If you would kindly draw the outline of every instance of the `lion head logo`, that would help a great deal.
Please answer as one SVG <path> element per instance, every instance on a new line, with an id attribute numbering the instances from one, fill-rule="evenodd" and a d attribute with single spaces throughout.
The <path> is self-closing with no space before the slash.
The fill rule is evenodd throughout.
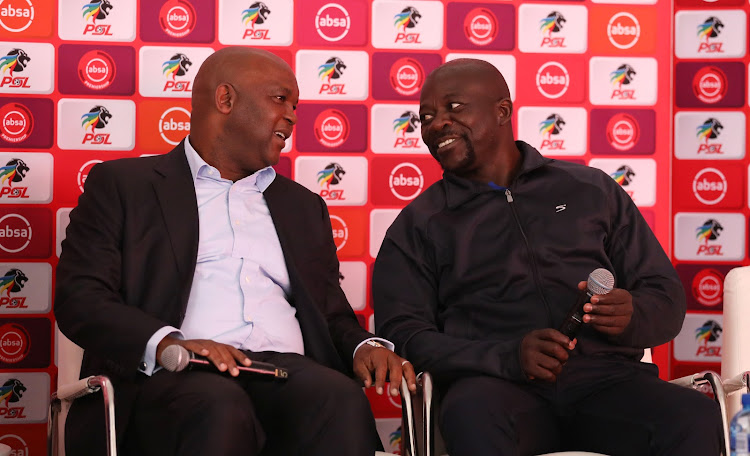
<path id="1" fill-rule="evenodd" d="M 82 14 L 87 22 L 90 18 L 95 25 L 96 20 L 101 20 L 106 18 L 113 7 L 113 5 L 107 0 L 94 0 L 82 6 Z"/>
<path id="2" fill-rule="evenodd" d="M 637 73 L 635 71 L 629 64 L 623 64 L 614 71 L 610 73 L 610 82 L 620 87 L 630 84 Z"/>
<path id="3" fill-rule="evenodd" d="M 82 115 L 82 126 L 85 130 L 89 129 L 93 134 L 95 129 L 101 129 L 107 126 L 108 122 L 112 115 L 104 106 L 98 105 L 92 108 L 89 112 Z"/>
<path id="4" fill-rule="evenodd" d="M 186 55 L 181 53 L 176 53 L 167 61 L 162 64 L 164 74 L 169 78 L 170 76 L 174 80 L 176 76 L 184 76 L 187 72 L 192 63 Z"/>
<path id="5" fill-rule="evenodd" d="M 28 280 L 28 277 L 19 269 L 14 268 L 6 272 L 4 276 L 0 278 L 0 294 L 4 291 L 6 292 L 6 296 L 10 297 L 10 292 L 16 293 L 20 291 Z"/>
<path id="6" fill-rule="evenodd" d="M 246 27 L 254 28 L 254 25 L 259 24 L 263 24 L 266 20 L 268 16 L 271 12 L 267 5 L 262 2 L 256 2 L 251 4 L 249 8 L 243 10 L 242 15 L 243 13 L 242 19 Z"/>
<path id="7" fill-rule="evenodd" d="M 700 327 L 696 329 L 696 339 L 703 342 L 705 346 L 710 342 L 715 342 L 720 336 L 722 332 L 722 328 L 716 321 L 712 320 L 708 320 Z"/>
<path id="8" fill-rule="evenodd" d="M 331 79 L 336 79 L 340 78 L 343 73 L 343 70 L 347 68 L 343 61 L 339 58 L 334 56 L 329 59 L 322 65 L 318 66 L 319 73 L 319 77 L 324 80 L 331 81 Z"/>
<path id="9" fill-rule="evenodd" d="M 619 184 L 623 186 L 627 186 L 631 183 L 633 178 L 636 174 L 630 166 L 626 165 L 622 165 L 618 170 L 611 174 L 611 177 Z"/>
<path id="10" fill-rule="evenodd" d="M 0 68 L 2 68 L 3 72 L 9 71 L 10 76 L 13 76 L 13 72 L 23 72 L 30 60 L 30 58 L 27 53 L 23 50 L 19 48 L 15 48 L 9 51 L 7 55 L 0 58 Z"/>
<path id="11" fill-rule="evenodd" d="M 567 21 L 561 13 L 556 11 L 552 11 L 548 16 L 540 20 L 540 29 L 544 34 L 545 32 L 549 35 L 554 32 L 558 32 L 563 29 L 563 24 Z"/>
<path id="12" fill-rule="evenodd" d="M 416 130 L 417 126 L 420 122 L 419 116 L 412 111 L 406 111 L 399 117 L 393 121 L 393 128 L 396 132 L 401 134 L 403 137 L 408 131 L 410 133 Z"/>
<path id="13" fill-rule="evenodd" d="M 7 408 L 10 402 L 17 402 L 21 399 L 23 394 L 27 389 L 20 380 L 14 379 L 8 379 L 0 388 L 0 402 L 4 401 Z"/>
<path id="14" fill-rule="evenodd" d="M 719 135 L 724 127 L 717 119 L 713 118 L 708 118 L 704 123 L 697 127 L 697 137 L 701 139 L 705 139 L 706 144 L 709 139 L 716 139 Z"/>
<path id="15" fill-rule="evenodd" d="M 394 25 L 397 29 L 401 28 L 404 33 L 406 30 L 406 28 L 414 28 L 422 16 L 414 7 L 408 6 L 394 16 Z"/>
<path id="16" fill-rule="evenodd" d="M 703 23 L 698 25 L 698 34 L 699 38 L 705 38 L 707 43 L 709 38 L 715 38 L 721 33 L 721 29 L 725 26 L 717 17 L 710 16 L 712 17 L 707 18 Z"/>
<path id="17" fill-rule="evenodd" d="M 9 186 L 12 186 L 12 183 L 16 183 L 20 182 L 25 178 L 29 168 L 22 159 L 12 158 L 4 167 L 0 167 L 0 184 L 4 184 L 7 180 Z"/>
<path id="18" fill-rule="evenodd" d="M 716 240 L 720 235 L 723 227 L 717 220 L 713 219 L 709 219 L 696 229 L 697 232 L 696 237 L 701 241 L 705 241 L 706 245 L 709 240 Z"/>
<path id="19" fill-rule="evenodd" d="M 321 171 L 317 172 L 317 181 L 321 186 L 325 185 L 327 189 L 330 188 L 330 185 L 336 185 L 340 183 L 345 173 L 344 169 L 337 163 L 330 163 Z"/>
<path id="20" fill-rule="evenodd" d="M 563 127 L 566 123 L 560 115 L 553 113 L 540 123 L 539 131 L 542 135 L 546 135 L 549 139 L 553 135 L 557 135 L 562 131 Z"/>

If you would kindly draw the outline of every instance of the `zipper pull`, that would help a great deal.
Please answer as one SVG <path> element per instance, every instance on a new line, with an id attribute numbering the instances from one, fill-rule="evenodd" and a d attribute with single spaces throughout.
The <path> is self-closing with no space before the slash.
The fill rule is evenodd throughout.
<path id="1" fill-rule="evenodd" d="M 513 198 L 511 192 L 511 191 L 509 188 L 505 190 L 505 192 L 506 198 L 509 203 L 511 203 L 513 202 Z"/>

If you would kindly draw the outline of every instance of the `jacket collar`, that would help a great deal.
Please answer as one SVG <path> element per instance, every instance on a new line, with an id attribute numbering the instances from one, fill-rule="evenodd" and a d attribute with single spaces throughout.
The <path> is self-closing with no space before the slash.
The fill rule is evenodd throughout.
<path id="1" fill-rule="evenodd" d="M 451 209 L 455 209 L 482 193 L 503 191 L 503 189 L 487 184 L 474 181 L 460 177 L 450 172 L 446 171 L 443 175 L 443 185 L 446 195 L 447 206 Z M 523 141 L 517 140 L 515 143 L 521 154 L 521 169 L 511 185 L 517 182 L 519 177 L 531 172 L 541 167 L 554 161 L 555 160 L 543 156 L 533 147 Z"/>

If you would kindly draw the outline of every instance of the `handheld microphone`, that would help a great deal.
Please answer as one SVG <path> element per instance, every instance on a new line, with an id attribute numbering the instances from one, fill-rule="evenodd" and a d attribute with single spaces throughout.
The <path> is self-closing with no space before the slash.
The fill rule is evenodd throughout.
<path id="1" fill-rule="evenodd" d="M 173 344 L 166 347 L 161 355 L 160 364 L 167 370 L 173 372 L 180 372 L 186 369 L 190 370 L 195 369 L 220 372 L 212 362 L 204 357 L 196 355 L 180 345 Z M 275 378 L 284 379 L 288 378 L 288 372 L 284 369 L 269 363 L 256 361 L 252 361 L 250 366 L 244 366 L 238 363 L 237 367 L 241 372 L 271 376 Z"/>
<path id="2" fill-rule="evenodd" d="M 584 305 L 595 295 L 599 295 L 608 294 L 614 286 L 614 279 L 613 275 L 609 270 L 602 268 L 598 268 L 590 273 L 585 290 L 581 291 L 576 303 L 571 309 L 560 328 L 559 331 L 571 339 L 574 339 L 583 322 L 583 316 L 585 313 L 583 309 Z"/>

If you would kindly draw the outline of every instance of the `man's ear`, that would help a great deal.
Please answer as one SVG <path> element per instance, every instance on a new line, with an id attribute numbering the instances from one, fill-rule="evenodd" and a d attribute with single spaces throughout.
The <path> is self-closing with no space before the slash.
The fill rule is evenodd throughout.
<path id="1" fill-rule="evenodd" d="M 228 114 L 232 110 L 232 106 L 235 100 L 236 93 L 233 87 L 228 83 L 221 83 L 217 88 L 215 94 L 215 104 L 218 111 L 224 114 Z"/>
<path id="2" fill-rule="evenodd" d="M 513 110 L 513 106 L 512 102 L 510 98 L 503 98 L 496 103 L 497 109 L 498 126 L 504 125 L 511 121 Z"/>

